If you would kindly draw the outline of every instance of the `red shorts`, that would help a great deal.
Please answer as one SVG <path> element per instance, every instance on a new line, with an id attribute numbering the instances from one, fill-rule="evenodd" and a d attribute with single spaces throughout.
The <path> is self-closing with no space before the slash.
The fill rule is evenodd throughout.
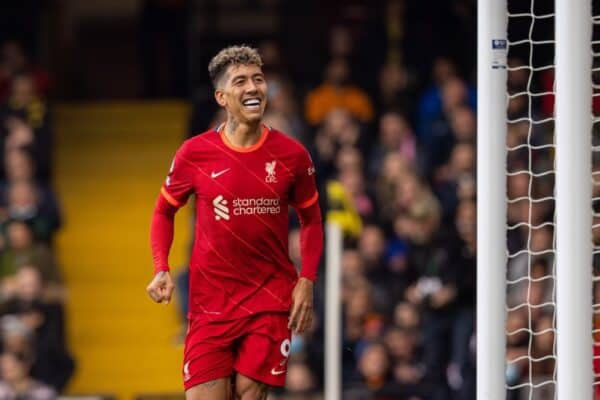
<path id="1" fill-rule="evenodd" d="M 213 322 L 197 319 L 190 320 L 185 342 L 183 373 L 184 386 L 186 390 L 196 385 L 212 380 L 232 376 L 233 370 L 253 379 L 271 386 L 284 386 L 291 343 L 290 341 L 291 333 L 287 327 L 288 321 L 288 313 L 263 313 L 233 321 Z"/>

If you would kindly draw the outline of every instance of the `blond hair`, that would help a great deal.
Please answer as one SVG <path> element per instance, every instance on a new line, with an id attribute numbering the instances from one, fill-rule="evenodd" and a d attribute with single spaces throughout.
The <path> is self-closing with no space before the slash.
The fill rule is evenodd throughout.
<path id="1" fill-rule="evenodd" d="M 213 57 L 208 66 L 209 76 L 215 88 L 227 69 L 231 65 L 255 65 L 262 68 L 263 62 L 257 50 L 251 47 L 244 45 L 236 45 L 223 48 L 218 54 Z"/>

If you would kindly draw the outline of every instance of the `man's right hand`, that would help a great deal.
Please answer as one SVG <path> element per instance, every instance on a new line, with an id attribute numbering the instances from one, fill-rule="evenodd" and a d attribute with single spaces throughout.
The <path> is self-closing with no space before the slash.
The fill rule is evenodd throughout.
<path id="1" fill-rule="evenodd" d="M 170 302 L 172 293 L 174 289 L 174 285 L 171 277 L 169 272 L 165 271 L 159 271 L 148 286 L 147 291 L 149 295 L 155 302 L 160 303 L 168 304 Z"/>

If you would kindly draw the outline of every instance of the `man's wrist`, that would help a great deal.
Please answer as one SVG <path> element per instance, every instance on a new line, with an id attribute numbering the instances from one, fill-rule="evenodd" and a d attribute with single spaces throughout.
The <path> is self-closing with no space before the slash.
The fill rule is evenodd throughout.
<path id="1" fill-rule="evenodd" d="M 300 275 L 299 280 L 302 280 L 303 279 L 313 284 L 315 283 L 316 279 L 317 278 L 311 279 L 313 278 L 304 275 Z"/>
<path id="2" fill-rule="evenodd" d="M 155 275 L 161 272 L 170 272 L 170 270 L 169 266 L 163 266 L 161 267 L 155 267 L 154 269 L 154 273 Z"/>

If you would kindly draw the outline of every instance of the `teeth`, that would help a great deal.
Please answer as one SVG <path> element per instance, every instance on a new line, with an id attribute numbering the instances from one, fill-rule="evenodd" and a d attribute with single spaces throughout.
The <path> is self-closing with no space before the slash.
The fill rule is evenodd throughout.
<path id="1" fill-rule="evenodd" d="M 244 105 L 249 106 L 256 106 L 260 104 L 260 100 L 256 99 L 251 99 L 243 102 Z"/>

